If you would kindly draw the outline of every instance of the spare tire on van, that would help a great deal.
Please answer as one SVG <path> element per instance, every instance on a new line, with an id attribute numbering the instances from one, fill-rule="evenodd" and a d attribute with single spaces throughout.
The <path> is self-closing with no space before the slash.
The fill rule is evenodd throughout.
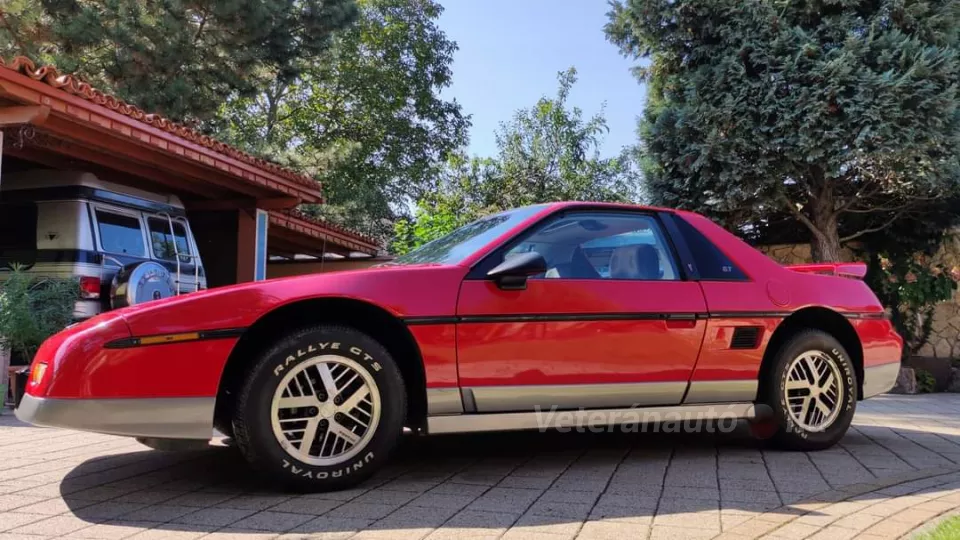
<path id="1" fill-rule="evenodd" d="M 176 285 L 170 271 L 166 267 L 156 262 L 148 261 L 129 265 L 120 270 L 113 279 L 111 289 L 111 306 L 115 309 L 170 297 L 176 295 Z"/>

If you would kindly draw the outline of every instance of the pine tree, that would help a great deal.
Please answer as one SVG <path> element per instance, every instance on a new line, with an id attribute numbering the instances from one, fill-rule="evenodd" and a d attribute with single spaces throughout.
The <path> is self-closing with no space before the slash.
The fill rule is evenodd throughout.
<path id="1" fill-rule="evenodd" d="M 647 191 L 655 203 L 698 210 L 744 230 L 761 228 L 776 216 L 786 213 L 809 232 L 815 258 L 822 261 L 838 260 L 842 243 L 884 230 L 902 218 L 917 218 L 929 204 L 955 194 L 960 176 L 960 111 L 958 107 L 960 4 L 957 0 L 620 0 L 613 3 L 606 35 L 627 55 L 646 61 L 636 72 L 649 86 L 649 97 L 640 128 Z"/>
<path id="2" fill-rule="evenodd" d="M 148 2 L 123 0 L 4 0 L 0 22 L 0 53 L 7 57 L 18 54 L 29 56 L 36 61 L 53 64 L 63 71 L 77 74 L 101 90 L 116 94 L 147 111 L 161 113 L 178 120 L 202 121 L 215 114 L 220 104 L 232 95 L 250 95 L 271 81 L 292 81 L 302 70 L 305 64 L 327 50 L 334 32 L 350 24 L 357 16 L 354 0 L 161 0 Z"/>

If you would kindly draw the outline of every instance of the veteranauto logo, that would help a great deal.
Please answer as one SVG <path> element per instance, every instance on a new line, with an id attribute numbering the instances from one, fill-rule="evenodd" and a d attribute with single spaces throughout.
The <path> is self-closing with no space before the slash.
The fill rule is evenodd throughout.
<path id="1" fill-rule="evenodd" d="M 619 431 L 626 433 L 730 433 L 736 430 L 742 419 L 737 412 L 722 405 L 714 407 L 699 407 L 691 411 L 683 411 L 681 406 L 668 411 L 653 409 L 635 408 L 605 411 L 577 410 L 559 410 L 556 406 L 545 410 L 539 406 L 535 408 L 538 429 L 542 432 L 553 430 L 561 432 L 598 433 Z M 778 426 L 772 415 L 772 410 L 766 405 L 759 404 L 754 406 L 754 417 L 747 421 L 752 435 L 762 439 L 770 438 L 777 430 Z"/>

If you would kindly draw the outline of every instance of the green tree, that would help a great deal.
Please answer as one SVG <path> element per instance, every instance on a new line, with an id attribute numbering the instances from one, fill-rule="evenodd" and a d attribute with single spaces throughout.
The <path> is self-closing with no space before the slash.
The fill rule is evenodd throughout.
<path id="1" fill-rule="evenodd" d="M 335 38 L 330 52 L 310 64 L 302 77 L 290 84 L 277 84 L 254 97 L 231 101 L 222 110 L 223 123 L 219 132 L 229 140 L 259 153 L 271 155 L 316 176 L 323 184 L 327 204 L 304 210 L 382 238 L 389 237 L 394 219 L 404 213 L 408 203 L 425 193 L 435 182 L 448 153 L 464 144 L 469 123 L 456 102 L 442 99 L 438 93 L 451 84 L 453 55 L 457 47 L 435 24 L 443 8 L 434 0 L 358 0 L 360 11 L 358 22 Z"/>
<path id="2" fill-rule="evenodd" d="M 646 187 L 654 203 L 702 211 L 732 226 L 762 226 L 769 217 L 787 212 L 808 231 L 816 260 L 837 261 L 843 243 L 885 229 L 903 218 L 919 216 L 928 203 L 949 196 L 957 190 L 960 132 L 957 86 L 960 69 L 957 52 L 960 29 L 960 1 L 948 0 L 619 0 L 612 2 L 606 34 L 626 55 L 646 61 L 636 72 L 648 86 L 648 100 L 640 128 Z"/>
<path id="3" fill-rule="evenodd" d="M 612 159 L 600 155 L 601 136 L 608 131 L 603 112 L 586 119 L 581 109 L 568 106 L 569 92 L 577 81 L 575 68 L 558 74 L 559 88 L 555 98 L 542 97 L 532 108 L 517 111 L 511 121 L 501 125 L 496 137 L 498 153 L 494 158 L 467 158 L 460 154 L 452 157 L 436 188 L 418 200 L 413 219 L 397 221 L 393 251 L 402 253 L 449 232 L 483 215 L 530 204 L 565 200 L 616 201 L 625 202 L 638 200 L 640 180 L 628 149 Z"/>
<path id="4" fill-rule="evenodd" d="M 162 0 L 149 2 L 116 0 L 3 0 L 0 11 L 0 55 L 24 55 L 79 75 L 98 88 L 116 94 L 139 107 L 186 121 L 208 120 L 229 95 L 250 95 L 271 81 L 292 82 L 310 62 L 327 50 L 334 32 L 356 19 L 357 10 L 353 0 Z"/>
<path id="5" fill-rule="evenodd" d="M 391 248 L 394 253 L 403 254 L 425 243 L 443 236 L 483 215 L 498 211 L 497 195 L 493 192 L 503 184 L 499 162 L 490 158 L 469 158 L 460 152 L 450 156 L 447 166 L 435 190 L 423 195 L 416 203 L 413 217 L 398 219 L 394 225 L 394 235 Z"/>

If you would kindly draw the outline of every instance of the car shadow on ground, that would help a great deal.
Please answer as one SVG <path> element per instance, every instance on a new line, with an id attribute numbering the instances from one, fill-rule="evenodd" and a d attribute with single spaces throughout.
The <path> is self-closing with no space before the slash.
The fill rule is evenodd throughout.
<path id="1" fill-rule="evenodd" d="M 731 433 L 708 433 L 538 432 L 489 433 L 434 436 L 405 435 L 390 465 L 358 488 L 335 493 L 299 494 L 285 491 L 254 475 L 236 449 L 218 446 L 199 452 L 131 452 L 94 458 L 77 465 L 60 484 L 61 496 L 74 516 L 93 523 L 123 522 L 159 530 L 209 532 L 233 526 L 238 531 L 272 531 L 306 535 L 373 529 L 403 530 L 437 528 L 500 529 L 516 525 L 559 527 L 588 520 L 615 519 L 649 526 L 653 516 L 676 514 L 680 526 L 693 513 L 719 509 L 719 488 L 673 486 L 659 487 L 672 454 L 679 452 L 692 458 L 691 467 L 708 466 L 717 453 L 757 456 L 763 446 L 742 423 Z M 774 500 L 724 503 L 725 510 L 793 512 L 772 494 Z M 683 490 L 708 490 L 702 498 L 685 498 Z M 519 517 L 533 503 L 541 515 Z"/>

